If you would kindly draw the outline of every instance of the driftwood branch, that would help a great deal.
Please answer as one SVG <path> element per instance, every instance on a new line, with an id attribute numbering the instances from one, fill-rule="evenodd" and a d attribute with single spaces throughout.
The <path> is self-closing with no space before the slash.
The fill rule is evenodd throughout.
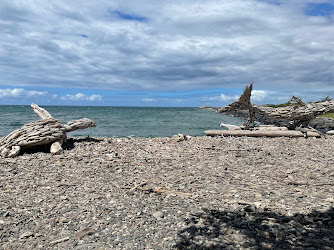
<path id="1" fill-rule="evenodd" d="M 297 102 L 299 106 L 304 107 L 307 105 L 301 100 L 301 98 L 295 96 L 291 96 L 293 97 L 289 100 Z"/>
<path id="2" fill-rule="evenodd" d="M 42 108 L 37 105 L 33 103 L 32 102 L 31 106 L 33 110 L 42 120 L 49 119 L 54 119 L 50 113 L 43 108 Z"/>

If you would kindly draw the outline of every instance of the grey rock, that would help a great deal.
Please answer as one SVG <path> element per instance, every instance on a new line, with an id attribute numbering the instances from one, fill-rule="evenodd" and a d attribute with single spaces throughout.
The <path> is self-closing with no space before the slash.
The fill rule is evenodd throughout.
<path id="1" fill-rule="evenodd" d="M 160 211 L 157 211 L 152 214 L 156 219 L 160 219 L 164 217 L 164 213 Z"/>

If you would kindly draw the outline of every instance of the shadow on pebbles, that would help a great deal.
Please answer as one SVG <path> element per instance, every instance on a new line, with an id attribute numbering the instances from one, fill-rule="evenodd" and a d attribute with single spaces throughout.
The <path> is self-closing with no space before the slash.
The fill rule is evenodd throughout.
<path id="1" fill-rule="evenodd" d="M 334 138 L 309 139 L 299 138 L 268 138 L 195 137 L 184 140 L 173 138 L 71 138 L 62 156 L 43 152 L 27 153 L 12 159 L 0 159 L 0 249 L 273 249 L 332 249 L 334 245 L 334 213 L 332 208 L 334 201 L 334 160 L 333 156 Z"/>

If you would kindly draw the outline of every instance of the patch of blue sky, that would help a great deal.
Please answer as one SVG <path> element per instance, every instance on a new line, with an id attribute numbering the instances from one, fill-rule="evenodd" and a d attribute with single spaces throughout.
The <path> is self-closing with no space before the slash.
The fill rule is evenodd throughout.
<path id="1" fill-rule="evenodd" d="M 334 14 L 334 4 L 328 2 L 326 3 L 308 3 L 305 9 L 305 14 L 309 16 L 329 16 Z"/>
<path id="2" fill-rule="evenodd" d="M 120 11 L 116 11 L 112 12 L 115 14 L 120 18 L 125 20 L 138 21 L 143 22 L 147 22 L 148 20 L 148 18 L 141 16 L 130 14 Z"/>
<path id="3" fill-rule="evenodd" d="M 214 88 L 216 89 L 197 89 L 181 91 L 165 92 L 138 92 L 134 92 L 134 94 L 141 95 L 145 95 L 145 97 L 150 98 L 159 98 L 163 97 L 168 98 L 173 98 L 187 97 L 185 96 L 192 97 L 197 97 L 208 96 L 219 95 L 223 93 L 226 94 L 238 94 L 242 93 L 242 89 L 233 88 L 225 89 L 220 89 Z M 130 92 L 127 93 L 130 94 Z"/>
<path id="4" fill-rule="evenodd" d="M 242 93 L 242 89 L 236 88 L 231 88 L 223 89 L 219 88 L 209 89 L 195 89 L 191 90 L 163 92 L 159 91 L 131 91 L 109 90 L 97 89 L 75 88 L 60 88 L 50 87 L 28 86 L 14 86 L 18 89 L 23 89 L 27 91 L 36 91 L 45 93 L 44 95 L 39 97 L 40 105 L 50 105 L 51 103 L 54 105 L 66 105 L 70 102 L 61 98 L 68 96 L 74 97 L 80 93 L 84 95 L 88 98 L 94 95 L 102 96 L 100 100 L 90 101 L 75 101 L 74 105 L 88 105 L 111 106 L 137 106 L 148 105 L 152 106 L 152 104 L 160 106 L 202 106 L 202 98 L 219 98 L 221 94 L 232 96 L 239 95 Z M 9 85 L 0 85 L 0 89 L 14 89 L 14 87 Z M 24 103 L 27 104 L 37 101 L 31 98 Z M 147 99 L 152 101 L 145 103 L 142 102 Z M 178 102 L 182 99 L 182 103 Z"/>
<path id="5" fill-rule="evenodd" d="M 48 32 L 49 34 L 58 35 L 70 35 L 79 36 L 84 38 L 88 38 L 88 36 L 84 34 L 73 34 L 69 33 L 65 34 L 67 33 L 53 32 Z"/>

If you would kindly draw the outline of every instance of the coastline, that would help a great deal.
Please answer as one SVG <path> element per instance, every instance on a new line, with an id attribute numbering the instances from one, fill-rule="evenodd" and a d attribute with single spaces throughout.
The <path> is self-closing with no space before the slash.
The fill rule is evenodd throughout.
<path id="1" fill-rule="evenodd" d="M 0 215 L 1 244 L 4 249 L 35 248 L 67 249 L 71 248 L 84 249 L 91 247 L 105 249 L 198 249 L 262 247 L 330 247 L 334 240 L 334 213 L 330 209 L 333 205 L 334 161 L 332 157 L 334 145 L 334 137 L 314 139 L 296 138 L 202 137 L 193 137 L 189 140 L 178 141 L 174 138 L 72 138 L 62 156 L 41 152 L 22 155 L 12 159 L 0 159 L 1 206 Z M 263 237 L 267 231 L 271 237 Z"/>

